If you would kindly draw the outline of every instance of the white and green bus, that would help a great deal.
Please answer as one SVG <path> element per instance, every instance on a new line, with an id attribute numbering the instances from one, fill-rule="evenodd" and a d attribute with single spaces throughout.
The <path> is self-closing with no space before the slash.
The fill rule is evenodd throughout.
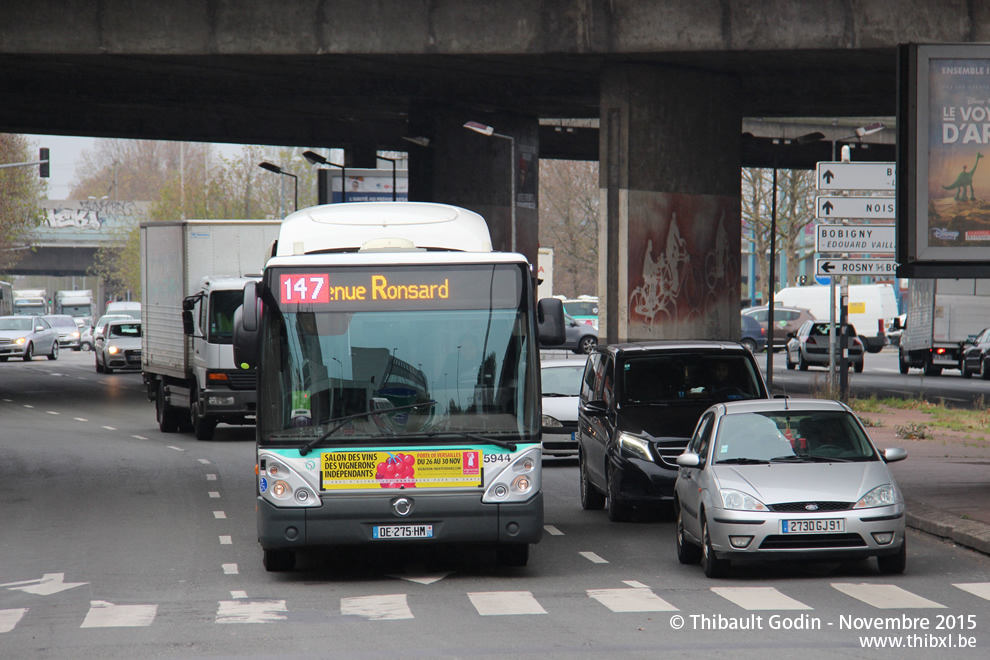
<path id="1" fill-rule="evenodd" d="M 249 283 L 235 322 L 236 361 L 245 368 L 257 364 L 257 521 L 267 570 L 290 570 L 301 548 L 387 543 L 478 543 L 494 545 L 499 563 L 523 566 L 543 533 L 543 497 L 541 487 L 539 344 L 563 341 L 563 312 L 558 300 L 534 300 L 535 284 L 530 266 L 521 254 L 493 253 L 485 219 L 465 209 L 429 203 L 361 203 L 324 205 L 298 211 L 285 219 L 260 283 Z"/>

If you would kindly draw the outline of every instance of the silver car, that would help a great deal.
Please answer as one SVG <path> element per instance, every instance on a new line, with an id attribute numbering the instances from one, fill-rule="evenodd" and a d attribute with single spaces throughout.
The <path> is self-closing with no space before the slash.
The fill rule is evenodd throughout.
<path id="1" fill-rule="evenodd" d="M 142 324 L 140 320 L 129 319 L 125 320 L 113 320 L 106 324 L 101 334 L 96 338 L 95 353 L 95 368 L 97 372 L 111 374 L 114 370 L 123 369 L 137 370 L 141 369 L 142 329 Z"/>
<path id="2" fill-rule="evenodd" d="M 576 436 L 578 428 L 578 403 L 584 369 L 586 360 L 582 359 L 541 360 L 542 406 L 542 455 L 547 456 L 569 456 L 576 457 L 578 453 L 578 444 Z"/>
<path id="3" fill-rule="evenodd" d="M 66 348 L 76 351 L 80 350 L 80 340 L 81 334 L 80 329 L 72 316 L 66 315 L 48 315 L 43 318 L 58 332 L 60 348 Z"/>
<path id="4" fill-rule="evenodd" d="M 703 413 L 686 451 L 677 458 L 679 469 L 675 489 L 677 559 L 684 564 L 701 562 L 708 577 L 725 576 L 733 559 L 797 559 L 829 561 L 876 557 L 881 573 L 902 573 L 906 568 L 905 501 L 886 463 L 906 459 L 906 451 L 894 447 L 879 452 L 854 414 L 842 403 L 822 400 L 776 399 L 770 401 L 717 404 Z"/>
<path id="5" fill-rule="evenodd" d="M 39 354 L 46 355 L 49 360 L 57 360 L 59 352 L 59 334 L 42 316 L 5 316 L 0 318 L 0 362 L 5 362 L 11 357 L 17 357 L 27 361 L 32 360 L 35 355 Z"/>

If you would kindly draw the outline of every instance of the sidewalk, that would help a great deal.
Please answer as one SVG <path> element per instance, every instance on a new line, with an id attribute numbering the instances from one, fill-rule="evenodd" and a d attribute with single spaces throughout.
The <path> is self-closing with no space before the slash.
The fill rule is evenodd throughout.
<path id="1" fill-rule="evenodd" d="M 908 459 L 889 465 L 907 501 L 907 526 L 948 539 L 959 544 L 990 555 L 990 434 L 960 432 L 928 426 L 926 434 L 935 435 L 930 439 L 910 439 L 898 437 L 896 427 L 912 423 L 925 424 L 931 417 L 919 411 L 897 410 L 890 413 L 860 413 L 860 418 L 883 425 L 866 428 L 879 448 L 900 447 L 908 451 Z"/>

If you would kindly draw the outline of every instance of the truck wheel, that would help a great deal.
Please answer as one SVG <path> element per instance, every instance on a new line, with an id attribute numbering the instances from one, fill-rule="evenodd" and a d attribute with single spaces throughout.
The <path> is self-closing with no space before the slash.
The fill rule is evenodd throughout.
<path id="1" fill-rule="evenodd" d="M 900 373 L 904 375 L 908 374 L 909 370 L 909 366 L 906 355 L 904 354 L 903 350 L 899 350 L 899 369 Z"/>
<path id="2" fill-rule="evenodd" d="M 164 384 L 160 382 L 156 399 L 156 413 L 160 431 L 164 433 L 174 433 L 178 431 L 179 425 L 174 409 L 167 405 L 165 401 Z"/>
<path id="3" fill-rule="evenodd" d="M 217 422 L 212 419 L 199 415 L 199 403 L 197 398 L 190 404 L 190 421 L 195 436 L 198 440 L 205 441 L 213 439 Z"/>

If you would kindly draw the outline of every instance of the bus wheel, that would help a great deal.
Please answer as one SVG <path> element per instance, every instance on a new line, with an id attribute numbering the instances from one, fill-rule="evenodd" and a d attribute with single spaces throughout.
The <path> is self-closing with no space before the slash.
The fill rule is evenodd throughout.
<path id="1" fill-rule="evenodd" d="M 295 565 L 295 555 L 294 551 L 285 549 L 265 549 L 263 561 L 265 567 L 268 572 L 280 572 L 289 571 L 293 569 Z"/>
<path id="2" fill-rule="evenodd" d="M 496 546 L 496 560 L 498 564 L 503 566 L 522 567 L 527 565 L 529 553 L 529 544 L 508 544 Z"/>

